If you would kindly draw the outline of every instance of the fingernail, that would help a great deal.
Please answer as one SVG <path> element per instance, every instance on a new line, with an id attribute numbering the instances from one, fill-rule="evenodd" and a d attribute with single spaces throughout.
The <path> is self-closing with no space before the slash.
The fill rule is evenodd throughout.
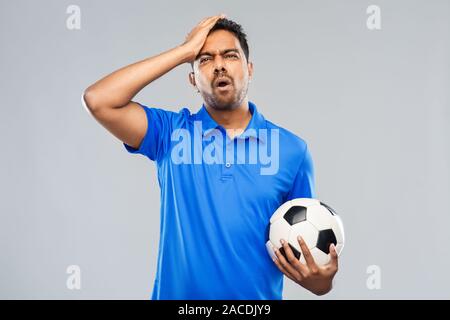
<path id="1" fill-rule="evenodd" d="M 280 241 L 283 246 L 285 242 L 285 241 L 286 240 L 282 239 Z"/>

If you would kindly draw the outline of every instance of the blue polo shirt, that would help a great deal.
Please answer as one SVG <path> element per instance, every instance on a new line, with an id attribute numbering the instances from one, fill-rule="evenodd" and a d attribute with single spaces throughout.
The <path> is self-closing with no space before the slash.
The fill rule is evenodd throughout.
<path id="1" fill-rule="evenodd" d="M 265 119 L 253 102 L 248 103 L 252 116 L 245 132 L 231 140 L 223 128 L 214 121 L 203 104 L 198 112 L 193 114 L 186 108 L 176 112 L 141 105 L 147 116 L 148 128 L 138 150 L 124 143 L 127 152 L 141 154 L 156 162 L 160 190 L 160 237 L 157 268 L 152 295 L 152 299 L 282 299 L 283 276 L 267 253 L 265 244 L 268 239 L 268 229 L 270 217 L 283 202 L 296 198 L 315 198 L 313 164 L 306 142 L 301 138 Z M 270 152 L 279 159 L 267 161 Z M 256 155 L 259 161 L 250 161 Z M 259 152 L 254 153 L 255 144 Z"/>

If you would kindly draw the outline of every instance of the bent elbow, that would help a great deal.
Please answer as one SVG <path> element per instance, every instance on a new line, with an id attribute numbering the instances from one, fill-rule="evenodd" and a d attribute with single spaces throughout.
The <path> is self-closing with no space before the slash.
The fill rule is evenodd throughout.
<path id="1" fill-rule="evenodd" d="M 94 92 L 88 88 L 87 89 L 83 91 L 81 98 L 82 104 L 85 108 L 88 111 L 92 114 L 96 112 L 100 109 L 100 105 L 98 99 L 98 98 Z"/>

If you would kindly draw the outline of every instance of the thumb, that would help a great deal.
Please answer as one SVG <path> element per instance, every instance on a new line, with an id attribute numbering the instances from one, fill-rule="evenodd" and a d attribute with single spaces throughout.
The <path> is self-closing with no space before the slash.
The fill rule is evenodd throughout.
<path id="1" fill-rule="evenodd" d="M 338 256 L 335 245 L 332 242 L 330 245 L 330 255 L 331 257 L 330 264 L 335 265 L 337 268 L 338 264 Z"/>

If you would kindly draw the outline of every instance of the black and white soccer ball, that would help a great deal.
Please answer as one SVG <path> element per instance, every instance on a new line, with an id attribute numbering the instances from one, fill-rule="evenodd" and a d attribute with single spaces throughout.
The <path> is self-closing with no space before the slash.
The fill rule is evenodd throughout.
<path id="1" fill-rule="evenodd" d="M 297 239 L 299 235 L 303 238 L 309 249 L 317 265 L 324 265 L 328 263 L 331 257 L 329 250 L 330 244 L 334 243 L 338 256 L 342 252 L 344 245 L 344 230 L 342 222 L 340 218 L 332 208 L 319 200 L 310 198 L 298 198 L 286 202 L 279 207 L 271 217 L 270 222 L 268 235 L 269 239 L 266 243 L 266 247 L 271 257 L 276 258 L 274 247 L 280 249 L 280 253 L 286 257 L 284 250 L 280 242 L 281 238 L 287 241 L 295 256 L 301 263 L 306 263 Z"/>

